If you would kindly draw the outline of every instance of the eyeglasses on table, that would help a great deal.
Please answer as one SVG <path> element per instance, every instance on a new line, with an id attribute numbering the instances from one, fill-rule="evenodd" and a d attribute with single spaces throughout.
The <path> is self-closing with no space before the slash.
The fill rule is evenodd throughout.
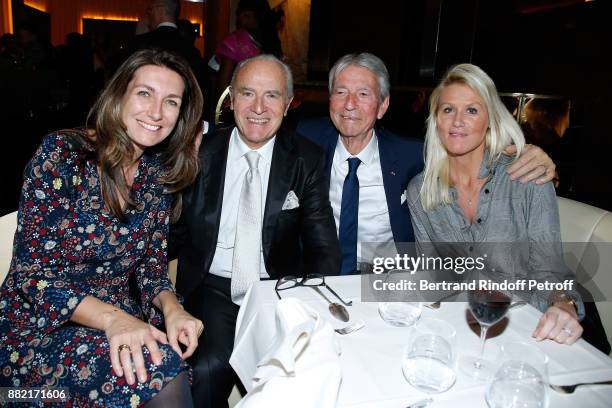
<path id="1" fill-rule="evenodd" d="M 310 287 L 323 286 L 331 293 L 342 303 L 347 306 L 351 306 L 353 301 L 346 302 L 328 285 L 326 284 L 324 275 L 317 273 L 305 275 L 303 278 L 299 278 L 293 275 L 289 275 L 282 277 L 276 282 L 275 291 L 279 299 L 282 299 L 279 292 L 285 290 L 301 286 Z"/>

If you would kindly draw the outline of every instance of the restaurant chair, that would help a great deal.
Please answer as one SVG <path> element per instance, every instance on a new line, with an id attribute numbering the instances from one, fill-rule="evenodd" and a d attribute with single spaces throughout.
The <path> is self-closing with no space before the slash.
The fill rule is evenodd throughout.
<path id="1" fill-rule="evenodd" d="M 216 104 L 214 118 L 214 124 L 219 127 L 224 126 L 230 126 L 233 122 L 233 116 L 230 107 L 230 86 L 227 86 L 220 96 Z"/>
<path id="2" fill-rule="evenodd" d="M 612 214 L 608 211 L 566 198 L 558 197 L 561 232 L 565 262 L 570 269 L 575 272 L 583 286 L 592 294 L 607 336 L 608 342 L 612 344 L 612 295 L 612 272 L 609 267 L 612 263 Z"/>

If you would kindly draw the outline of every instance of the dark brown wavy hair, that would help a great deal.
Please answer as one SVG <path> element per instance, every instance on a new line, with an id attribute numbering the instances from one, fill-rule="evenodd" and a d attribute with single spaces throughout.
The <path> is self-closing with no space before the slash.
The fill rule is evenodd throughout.
<path id="1" fill-rule="evenodd" d="M 129 189 L 122 167 L 134 156 L 134 148 L 125 126 L 121 119 L 122 99 L 136 71 L 143 66 L 153 65 L 169 69 L 180 75 L 184 83 L 184 90 L 178 119 L 174 129 L 162 143 L 149 149 L 160 152 L 164 169 L 158 177 L 159 182 L 164 185 L 165 193 L 176 193 L 172 211 L 172 221 L 176 220 L 180 215 L 182 201 L 180 192 L 194 181 L 199 170 L 199 163 L 195 144 L 203 107 L 203 97 L 196 79 L 187 62 L 181 57 L 171 52 L 158 49 L 144 49 L 134 53 L 120 66 L 92 107 L 87 118 L 87 128 L 95 132 L 94 142 L 100 174 L 101 191 L 105 202 L 111 212 L 122 221 L 126 220 L 125 209 L 121 207 L 120 198 L 123 198 L 127 206 L 135 206 L 134 202 L 129 196 Z"/>

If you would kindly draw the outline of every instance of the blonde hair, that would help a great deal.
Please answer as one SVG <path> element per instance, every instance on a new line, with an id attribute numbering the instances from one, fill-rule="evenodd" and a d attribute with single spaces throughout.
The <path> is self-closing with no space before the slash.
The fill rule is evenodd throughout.
<path id="1" fill-rule="evenodd" d="M 452 202 L 449 190 L 451 183 L 449 169 L 448 155 L 439 137 L 437 126 L 437 114 L 440 107 L 440 97 L 443 90 L 451 84 L 462 84 L 472 89 L 483 101 L 488 113 L 489 124 L 485 137 L 485 148 L 489 153 L 489 162 L 492 163 L 497 160 L 505 148 L 512 143 L 516 146 L 517 150 L 516 158 L 518 158 L 526 141 L 519 126 L 502 102 L 492 79 L 480 68 L 471 64 L 460 64 L 450 68 L 432 93 L 429 102 L 429 113 L 425 141 L 425 167 L 420 195 L 424 210 L 429 212 L 442 204 L 448 204 Z"/>

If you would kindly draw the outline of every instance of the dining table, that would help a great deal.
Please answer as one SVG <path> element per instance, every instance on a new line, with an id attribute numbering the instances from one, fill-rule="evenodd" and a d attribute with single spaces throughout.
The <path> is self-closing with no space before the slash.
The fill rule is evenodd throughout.
<path id="1" fill-rule="evenodd" d="M 326 299 L 310 287 L 299 286 L 278 292 L 283 298 L 295 296 L 315 311 L 335 328 L 341 328 L 359 320 L 365 323 L 363 328 L 347 335 L 337 334 L 341 350 L 340 359 L 342 378 L 338 393 L 337 407 L 405 407 L 430 397 L 434 400 L 429 406 L 434 408 L 451 407 L 486 407 L 485 394 L 489 380 L 474 380 L 458 369 L 455 385 L 443 393 L 427 394 L 411 386 L 402 373 L 402 354 L 408 343 L 411 327 L 399 327 L 388 324 L 380 317 L 377 301 L 362 301 L 362 289 L 367 282 L 359 275 L 326 277 L 326 283 L 346 301 L 352 301 L 352 305 L 347 307 L 350 317 L 349 322 L 343 322 L 330 315 Z M 535 341 L 532 333 L 542 313 L 528 304 L 523 307 L 512 308 L 504 319 L 491 329 L 484 348 L 484 358 L 496 361 L 503 343 L 520 341 L 532 344 L 549 357 L 548 374 L 550 384 L 568 384 L 612 380 L 612 359 L 581 339 L 572 345 L 559 344 L 551 340 Z M 238 314 L 235 335 L 235 345 L 230 362 L 248 392 L 253 388 L 252 378 L 262 357 L 271 350 L 276 335 L 275 312 L 278 301 L 274 279 L 254 283 L 244 298 Z M 431 317 L 441 319 L 452 324 L 456 331 L 456 352 L 459 360 L 464 356 L 480 354 L 479 329 L 469 322 L 468 303 L 460 301 L 442 301 L 438 309 L 422 308 L 421 318 Z M 612 384 L 578 387 L 572 394 L 563 394 L 549 389 L 549 407 L 594 408 L 612 407 Z M 337 301 L 326 288 L 320 287 L 328 299 Z"/>

